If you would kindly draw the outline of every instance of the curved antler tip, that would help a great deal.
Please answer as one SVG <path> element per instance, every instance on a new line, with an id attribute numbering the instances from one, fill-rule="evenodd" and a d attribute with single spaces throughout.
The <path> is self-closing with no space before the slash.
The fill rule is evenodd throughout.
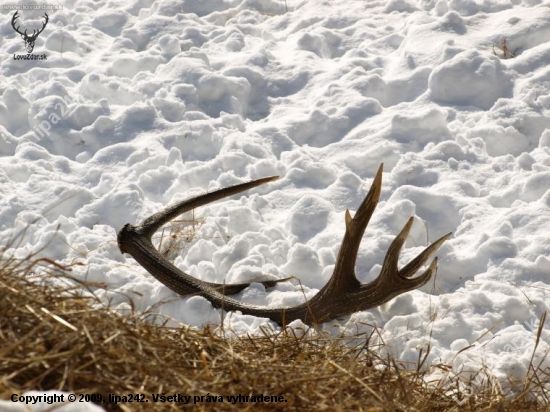
<path id="1" fill-rule="evenodd" d="M 444 235 L 433 243 L 433 245 L 437 245 L 436 248 L 438 248 L 449 238 L 453 235 L 453 232 L 450 232 Z"/>
<path id="2" fill-rule="evenodd" d="M 436 255 L 432 261 L 429 266 L 426 272 L 427 273 L 429 273 L 430 278 L 432 274 L 435 270 L 437 270 L 438 261 L 438 257 Z"/>
<path id="3" fill-rule="evenodd" d="M 410 287 L 417 288 L 427 283 L 430 279 L 433 273 L 437 270 L 438 259 L 436 256 L 432 261 L 428 267 L 420 276 L 412 278 L 412 273 L 399 273 L 399 277 L 405 281 L 408 282 Z"/>
<path id="4" fill-rule="evenodd" d="M 269 176 L 253 180 L 248 183 L 256 182 L 259 185 L 277 180 L 281 177 L 278 175 L 272 175 L 274 176 Z"/>
<path id="5" fill-rule="evenodd" d="M 346 227 L 349 231 L 351 226 L 352 221 L 352 217 L 350 212 L 349 209 L 346 209 L 345 216 L 345 221 Z"/>
<path id="6" fill-rule="evenodd" d="M 383 171 L 383 163 L 381 163 L 375 175 L 375 176 L 374 180 L 379 184 L 381 184 L 382 175 Z"/>
<path id="7" fill-rule="evenodd" d="M 400 235 L 403 234 L 404 234 L 405 238 L 407 237 L 412 226 L 414 222 L 414 216 L 409 217 L 409 218 L 404 226 Z"/>
<path id="8" fill-rule="evenodd" d="M 272 175 L 274 176 L 269 176 L 262 178 L 256 179 L 249 182 L 247 183 L 255 183 L 254 187 L 255 186 L 263 185 L 263 184 L 271 182 L 279 179 L 281 177 L 278 175 Z"/>

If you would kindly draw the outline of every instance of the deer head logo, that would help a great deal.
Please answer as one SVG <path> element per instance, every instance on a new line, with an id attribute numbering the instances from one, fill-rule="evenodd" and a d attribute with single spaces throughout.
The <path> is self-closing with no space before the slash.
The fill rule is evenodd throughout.
<path id="1" fill-rule="evenodd" d="M 45 22 L 43 23 L 43 27 L 39 30 L 33 30 L 33 35 L 28 35 L 26 30 L 22 33 L 19 29 L 20 26 L 15 27 L 15 23 L 18 16 L 18 12 L 17 10 L 13 16 L 11 24 L 13 28 L 16 32 L 20 34 L 24 41 L 27 53 L 32 53 L 34 46 L 36 40 L 39 34 L 43 31 L 47 24 L 49 19 L 48 15 L 45 12 Z"/>

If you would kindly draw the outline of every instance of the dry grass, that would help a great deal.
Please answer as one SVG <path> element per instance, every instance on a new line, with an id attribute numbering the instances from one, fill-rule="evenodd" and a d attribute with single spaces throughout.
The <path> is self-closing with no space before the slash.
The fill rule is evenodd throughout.
<path id="1" fill-rule="evenodd" d="M 33 389 L 42 390 L 55 389 L 80 394 L 100 394 L 105 401 L 108 395 L 143 394 L 148 403 L 100 404 L 107 410 L 139 411 L 144 410 L 181 410 L 185 405 L 176 403 L 154 403 L 153 394 L 188 395 L 193 405 L 195 396 L 216 396 L 217 403 L 206 402 L 207 398 L 192 406 L 198 410 L 220 410 L 413 411 L 527 411 L 548 410 L 548 406 L 530 400 L 529 392 L 543 389 L 544 382 L 532 379 L 524 394 L 515 398 L 504 397 L 497 385 L 489 384 L 478 386 L 474 395 L 455 382 L 444 390 L 425 383 L 423 368 L 405 370 L 390 359 L 380 359 L 370 345 L 368 336 L 359 337 L 361 347 L 350 347 L 341 339 L 328 338 L 309 333 L 297 334 L 287 330 L 258 337 L 223 338 L 228 332 L 207 328 L 202 330 L 156 326 L 144 321 L 143 315 L 121 316 L 101 306 L 89 290 L 100 286 L 80 283 L 70 277 L 68 270 L 47 259 L 38 259 L 34 255 L 22 260 L 4 258 L 0 267 L 0 399 L 9 399 L 11 394 Z M 227 396 L 252 395 L 284 396 L 284 402 L 270 403 L 241 402 L 230 403 Z M 45 276 L 32 275 L 39 271 Z"/>
<path id="2" fill-rule="evenodd" d="M 196 217 L 193 209 L 191 213 L 190 219 L 183 219 L 173 220 L 159 230 L 158 235 L 153 236 L 153 242 L 158 245 L 157 248 L 163 256 L 172 261 L 178 255 L 184 253 L 187 247 L 193 240 L 205 221 L 205 217 Z"/>
<path id="3" fill-rule="evenodd" d="M 515 58 L 518 49 L 511 51 L 508 47 L 506 38 L 502 38 L 501 40 L 496 46 L 502 53 L 501 57 L 497 53 L 495 49 L 495 44 L 493 44 L 493 48 L 492 48 L 494 56 L 500 57 L 504 59 L 513 58 Z"/>

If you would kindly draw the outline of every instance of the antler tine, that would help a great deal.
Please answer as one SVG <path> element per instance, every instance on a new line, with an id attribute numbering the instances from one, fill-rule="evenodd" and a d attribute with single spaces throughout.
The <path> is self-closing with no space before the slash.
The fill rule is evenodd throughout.
<path id="1" fill-rule="evenodd" d="M 162 211 L 152 215 L 146 219 L 141 223 L 140 228 L 144 234 L 151 235 L 163 225 L 169 221 L 188 211 L 212 202 L 250 189 L 272 181 L 277 180 L 280 176 L 272 176 L 263 178 L 217 190 L 200 196 L 182 201 L 169 206 Z"/>
<path id="2" fill-rule="evenodd" d="M 410 290 L 418 287 L 427 282 L 430 278 L 437 265 L 437 259 L 434 259 L 429 268 L 420 276 L 414 279 L 410 279 L 416 272 L 428 259 L 444 242 L 448 238 L 451 236 L 452 232 L 445 235 L 429 246 L 423 252 L 410 262 L 401 270 L 398 269 L 398 260 L 401 249 L 407 238 L 414 221 L 414 217 L 410 217 L 399 234 L 393 241 L 388 249 L 378 281 L 380 285 L 389 284 L 393 289 L 401 287 L 405 290 Z"/>
<path id="3" fill-rule="evenodd" d="M 405 266 L 400 270 L 400 275 L 403 277 L 408 278 L 418 271 L 423 264 L 428 260 L 429 256 L 436 252 L 442 245 L 452 234 L 452 232 L 449 232 L 434 242 L 430 245 L 414 259 Z"/>
<path id="4" fill-rule="evenodd" d="M 432 275 L 435 271 L 437 269 L 438 259 L 436 256 L 423 274 L 415 278 L 409 278 L 408 277 L 407 282 L 412 285 L 412 289 L 422 286 L 429 281 Z"/>
<path id="5" fill-rule="evenodd" d="M 404 292 L 419 288 L 428 282 L 433 274 L 437 268 L 438 259 L 435 257 L 428 268 L 424 271 L 421 275 L 414 278 L 404 278 L 401 274 L 397 274 L 393 279 L 395 281 L 392 285 L 392 294 L 390 295 L 392 298 Z"/>
<path id="6" fill-rule="evenodd" d="M 383 268 L 387 268 L 391 273 L 398 273 L 398 262 L 399 256 L 401 249 L 407 238 L 411 228 L 414 221 L 414 217 L 410 217 L 399 234 L 395 238 L 392 242 L 389 247 L 383 263 Z"/>
<path id="7" fill-rule="evenodd" d="M 368 193 L 352 218 L 348 208 L 346 211 L 345 218 L 346 230 L 337 258 L 333 275 L 329 281 L 328 287 L 346 284 L 350 287 L 360 285 L 355 275 L 355 265 L 360 244 L 366 228 L 377 205 L 380 197 L 382 180 L 383 164 L 381 164 L 375 176 Z"/>
<path id="8" fill-rule="evenodd" d="M 383 167 L 383 162 L 379 167 L 371 185 L 371 187 L 367 195 L 357 210 L 357 211 L 352 219 L 348 209 L 346 211 L 346 227 L 351 226 L 349 229 L 362 237 L 373 213 L 380 199 L 381 191 Z"/>

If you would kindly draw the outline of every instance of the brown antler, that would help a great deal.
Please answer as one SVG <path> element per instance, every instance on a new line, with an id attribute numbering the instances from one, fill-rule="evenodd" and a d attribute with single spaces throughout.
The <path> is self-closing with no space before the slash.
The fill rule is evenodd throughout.
<path id="1" fill-rule="evenodd" d="M 245 314 L 268 318 L 282 325 L 297 319 L 309 324 L 325 322 L 334 318 L 381 305 L 402 293 L 418 288 L 427 282 L 437 267 L 437 258 L 435 258 L 424 273 L 417 278 L 411 278 L 452 233 L 448 233 L 429 246 L 419 255 L 399 271 L 397 264 L 400 251 L 407 237 L 413 222 L 412 216 L 390 246 L 385 258 L 381 272 L 377 279 L 367 284 L 360 284 L 355 275 L 355 264 L 361 239 L 380 197 L 383 164 L 381 165 L 375 177 L 370 190 L 353 219 L 348 209 L 345 215 L 346 230 L 331 279 L 312 299 L 294 307 L 284 308 L 270 308 L 246 304 L 220 293 L 233 294 L 243 289 L 249 284 L 220 285 L 199 280 L 178 269 L 163 257 L 152 245 L 151 236 L 160 226 L 184 212 L 197 207 L 275 180 L 278 176 L 269 177 L 222 189 L 175 204 L 148 218 L 139 226 L 125 225 L 118 234 L 118 245 L 122 253 L 129 253 L 148 271 L 161 282 L 180 295 L 199 294 L 209 300 L 214 306 L 229 311 L 240 311 Z"/>

